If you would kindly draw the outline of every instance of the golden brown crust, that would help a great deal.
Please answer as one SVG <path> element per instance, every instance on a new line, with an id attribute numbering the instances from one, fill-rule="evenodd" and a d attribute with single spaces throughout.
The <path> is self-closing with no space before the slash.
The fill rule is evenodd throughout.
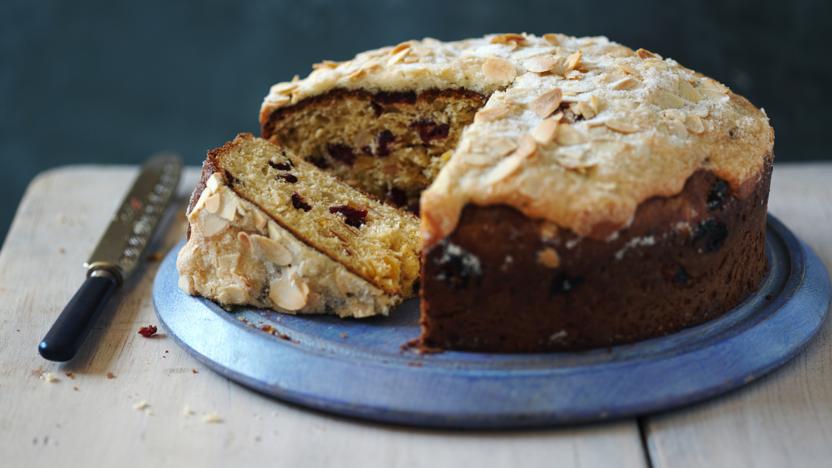
<path id="1" fill-rule="evenodd" d="M 428 39 L 362 53 L 353 60 L 341 63 L 325 62 L 306 79 L 275 85 L 261 107 L 261 125 L 277 110 L 336 89 L 379 91 L 421 91 L 429 89 L 467 89 L 490 97 L 479 118 L 466 130 L 452 158 L 422 197 L 424 212 L 422 229 L 431 244 L 451 233 L 465 205 L 511 205 L 530 217 L 548 220 L 584 236 L 600 239 L 628 225 L 640 203 L 654 196 L 669 196 L 680 192 L 690 174 L 705 169 L 719 175 L 736 190 L 762 170 L 765 155 L 772 153 L 773 133 L 764 113 L 719 83 L 643 49 L 635 51 L 599 37 L 577 38 L 561 35 L 536 36 L 509 34 L 445 43 Z M 557 98 L 576 119 L 571 121 L 547 114 L 558 107 Z M 538 129 L 546 118 L 548 128 Z"/>

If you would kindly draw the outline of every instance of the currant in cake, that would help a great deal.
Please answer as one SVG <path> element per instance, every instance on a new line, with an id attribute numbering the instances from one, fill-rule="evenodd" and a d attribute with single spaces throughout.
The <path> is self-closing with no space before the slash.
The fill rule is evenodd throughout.
<path id="1" fill-rule="evenodd" d="M 773 133 L 765 113 L 715 81 L 644 49 L 634 51 L 600 37 L 578 38 L 561 35 L 502 34 L 454 42 L 425 39 L 362 53 L 350 61 L 318 63 L 308 77 L 274 85 L 260 110 L 261 135 L 278 151 L 307 162 L 309 179 L 327 178 L 347 197 L 360 196 L 362 206 L 374 202 L 384 217 L 406 224 L 408 212 L 418 213 L 421 221 L 390 245 L 407 245 L 406 252 L 380 244 L 359 227 L 346 239 L 312 242 L 295 225 L 312 222 L 280 215 L 293 200 L 256 189 L 247 193 L 246 185 L 257 187 L 273 176 L 243 151 L 234 170 L 223 176 L 209 154 L 203 178 L 216 184 L 261 209 L 260 216 L 293 235 L 299 246 L 334 269 L 343 268 L 375 289 L 386 305 L 366 306 L 361 314 L 382 313 L 412 292 L 413 274 L 401 274 L 399 290 L 381 288 L 374 269 L 358 269 L 349 256 L 337 255 L 338 242 L 388 250 L 400 265 L 414 265 L 410 255 L 420 255 L 421 341 L 424 347 L 514 352 L 544 351 L 608 346 L 665 334 L 717 317 L 741 301 L 758 286 L 766 272 L 765 239 L 766 204 L 773 157 Z M 192 234 L 179 263 L 187 290 L 225 302 L 275 306 L 262 298 L 281 295 L 238 268 L 241 295 L 223 300 L 216 289 L 233 283 L 207 262 L 194 266 L 194 251 L 214 248 L 218 241 Z M 298 312 L 329 310 L 349 316 L 345 292 L 325 287 L 316 306 Z M 190 212 L 192 229 L 201 198 L 199 186 Z M 228 252 L 241 252 L 243 243 L 228 236 Z M 306 213 L 328 224 L 333 212 Z M 282 282 L 283 271 L 266 276 Z"/>

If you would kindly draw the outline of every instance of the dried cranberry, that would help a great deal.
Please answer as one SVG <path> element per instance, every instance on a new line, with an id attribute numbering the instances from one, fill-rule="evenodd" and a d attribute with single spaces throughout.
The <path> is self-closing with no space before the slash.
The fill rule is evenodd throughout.
<path id="1" fill-rule="evenodd" d="M 305 200 L 296 192 L 291 195 L 291 203 L 295 209 L 299 209 L 307 212 L 311 210 L 311 205 L 305 202 Z"/>
<path id="2" fill-rule="evenodd" d="M 280 174 L 276 176 L 277 181 L 278 180 L 282 180 L 288 183 L 293 183 L 291 184 L 297 183 L 298 179 L 296 176 L 290 173 L 285 173 L 287 174 Z"/>
<path id="3" fill-rule="evenodd" d="M 446 284 L 452 289 L 460 290 L 467 288 L 472 281 L 478 284 L 481 280 L 482 276 L 482 267 L 480 259 L 472 253 L 455 244 L 451 243 L 446 238 L 435 247 L 436 254 L 431 253 L 430 260 L 439 270 L 435 276 L 437 280 Z"/>
<path id="4" fill-rule="evenodd" d="M 729 193 L 729 186 L 723 179 L 717 179 L 712 186 L 707 198 L 707 209 L 710 211 L 720 210 L 724 205 Z"/>
<path id="5" fill-rule="evenodd" d="M 326 169 L 330 167 L 329 163 L 325 157 L 320 155 L 311 155 L 307 160 L 311 163 L 317 167 L 321 169 Z"/>
<path id="6" fill-rule="evenodd" d="M 231 186 L 237 185 L 241 184 L 241 181 L 230 173 L 228 170 L 224 170 L 225 179 L 226 179 Z"/>
<path id="7" fill-rule="evenodd" d="M 718 221 L 712 218 L 709 218 L 699 223 L 694 230 L 692 239 L 694 244 L 698 246 L 700 250 L 705 253 L 715 252 L 721 248 L 728 235 L 728 230 L 724 223 Z"/>
<path id="8" fill-rule="evenodd" d="M 449 125 L 446 123 L 438 124 L 431 120 L 422 119 L 412 122 L 410 127 L 415 129 L 419 135 L 423 143 L 427 144 L 436 139 L 443 139 L 448 137 L 449 133 Z"/>
<path id="9" fill-rule="evenodd" d="M 351 147 L 343 144 L 337 143 L 329 144 L 328 143 L 327 148 L 329 154 L 332 158 L 348 165 L 354 164 L 356 157 Z"/>
<path id="10" fill-rule="evenodd" d="M 377 138 L 377 147 L 376 156 L 383 157 L 390 155 L 390 150 L 389 145 L 396 139 L 391 131 L 385 129 L 381 132 L 379 134 Z"/>
<path id="11" fill-rule="evenodd" d="M 340 205 L 338 206 L 334 206 L 329 208 L 330 213 L 343 215 L 345 219 L 346 224 L 353 227 L 360 228 L 366 221 L 367 213 L 368 213 L 366 209 L 355 208 L 348 205 Z"/>
<path id="12" fill-rule="evenodd" d="M 150 338 L 156 334 L 158 330 L 156 326 L 152 325 L 147 325 L 149 326 L 145 326 L 141 327 L 138 331 L 139 332 L 137 333 L 146 338 Z"/>
<path id="13" fill-rule="evenodd" d="M 279 170 L 286 171 L 291 170 L 293 166 L 289 160 L 285 161 L 287 162 L 278 163 L 271 161 L 268 162 L 268 165 L 273 168 Z"/>

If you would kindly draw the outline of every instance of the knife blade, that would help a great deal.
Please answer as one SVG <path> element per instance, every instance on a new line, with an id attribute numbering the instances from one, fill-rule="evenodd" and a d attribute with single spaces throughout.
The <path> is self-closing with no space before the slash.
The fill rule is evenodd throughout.
<path id="1" fill-rule="evenodd" d="M 142 258 L 148 244 L 176 192 L 182 169 L 182 161 L 174 155 L 159 155 L 151 158 L 143 165 L 137 178 L 119 206 L 108 227 L 88 260 L 84 265 L 87 271 L 87 278 L 39 344 L 38 350 L 43 358 L 54 361 L 68 361 L 75 355 L 92 328 L 111 295 L 131 276 Z"/>

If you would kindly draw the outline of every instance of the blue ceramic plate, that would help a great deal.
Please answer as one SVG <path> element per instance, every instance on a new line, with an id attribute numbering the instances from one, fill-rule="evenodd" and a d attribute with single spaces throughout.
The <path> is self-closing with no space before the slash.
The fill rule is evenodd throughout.
<path id="1" fill-rule="evenodd" d="M 818 331 L 830 305 L 830 285 L 826 269 L 814 253 L 775 218 L 769 217 L 767 243 L 770 271 L 760 290 L 723 317 L 669 336 L 618 347 L 583 352 L 509 355 L 465 352 L 448 352 L 426 355 L 401 350 L 401 345 L 418 336 L 418 302 L 410 300 L 386 318 L 347 320 L 323 316 L 294 316 L 250 309 L 228 313 L 210 301 L 185 295 L 178 289 L 175 258 L 181 244 L 166 256 L 154 281 L 153 296 L 157 314 L 171 337 L 206 366 L 241 384 L 277 398 L 324 411 L 373 420 L 421 426 L 473 428 L 496 428 L 553 425 L 603 420 L 664 410 L 712 397 L 748 383 L 779 367 L 800 352 Z M 275 328 L 277 335 L 259 330 L 265 324 Z"/>

